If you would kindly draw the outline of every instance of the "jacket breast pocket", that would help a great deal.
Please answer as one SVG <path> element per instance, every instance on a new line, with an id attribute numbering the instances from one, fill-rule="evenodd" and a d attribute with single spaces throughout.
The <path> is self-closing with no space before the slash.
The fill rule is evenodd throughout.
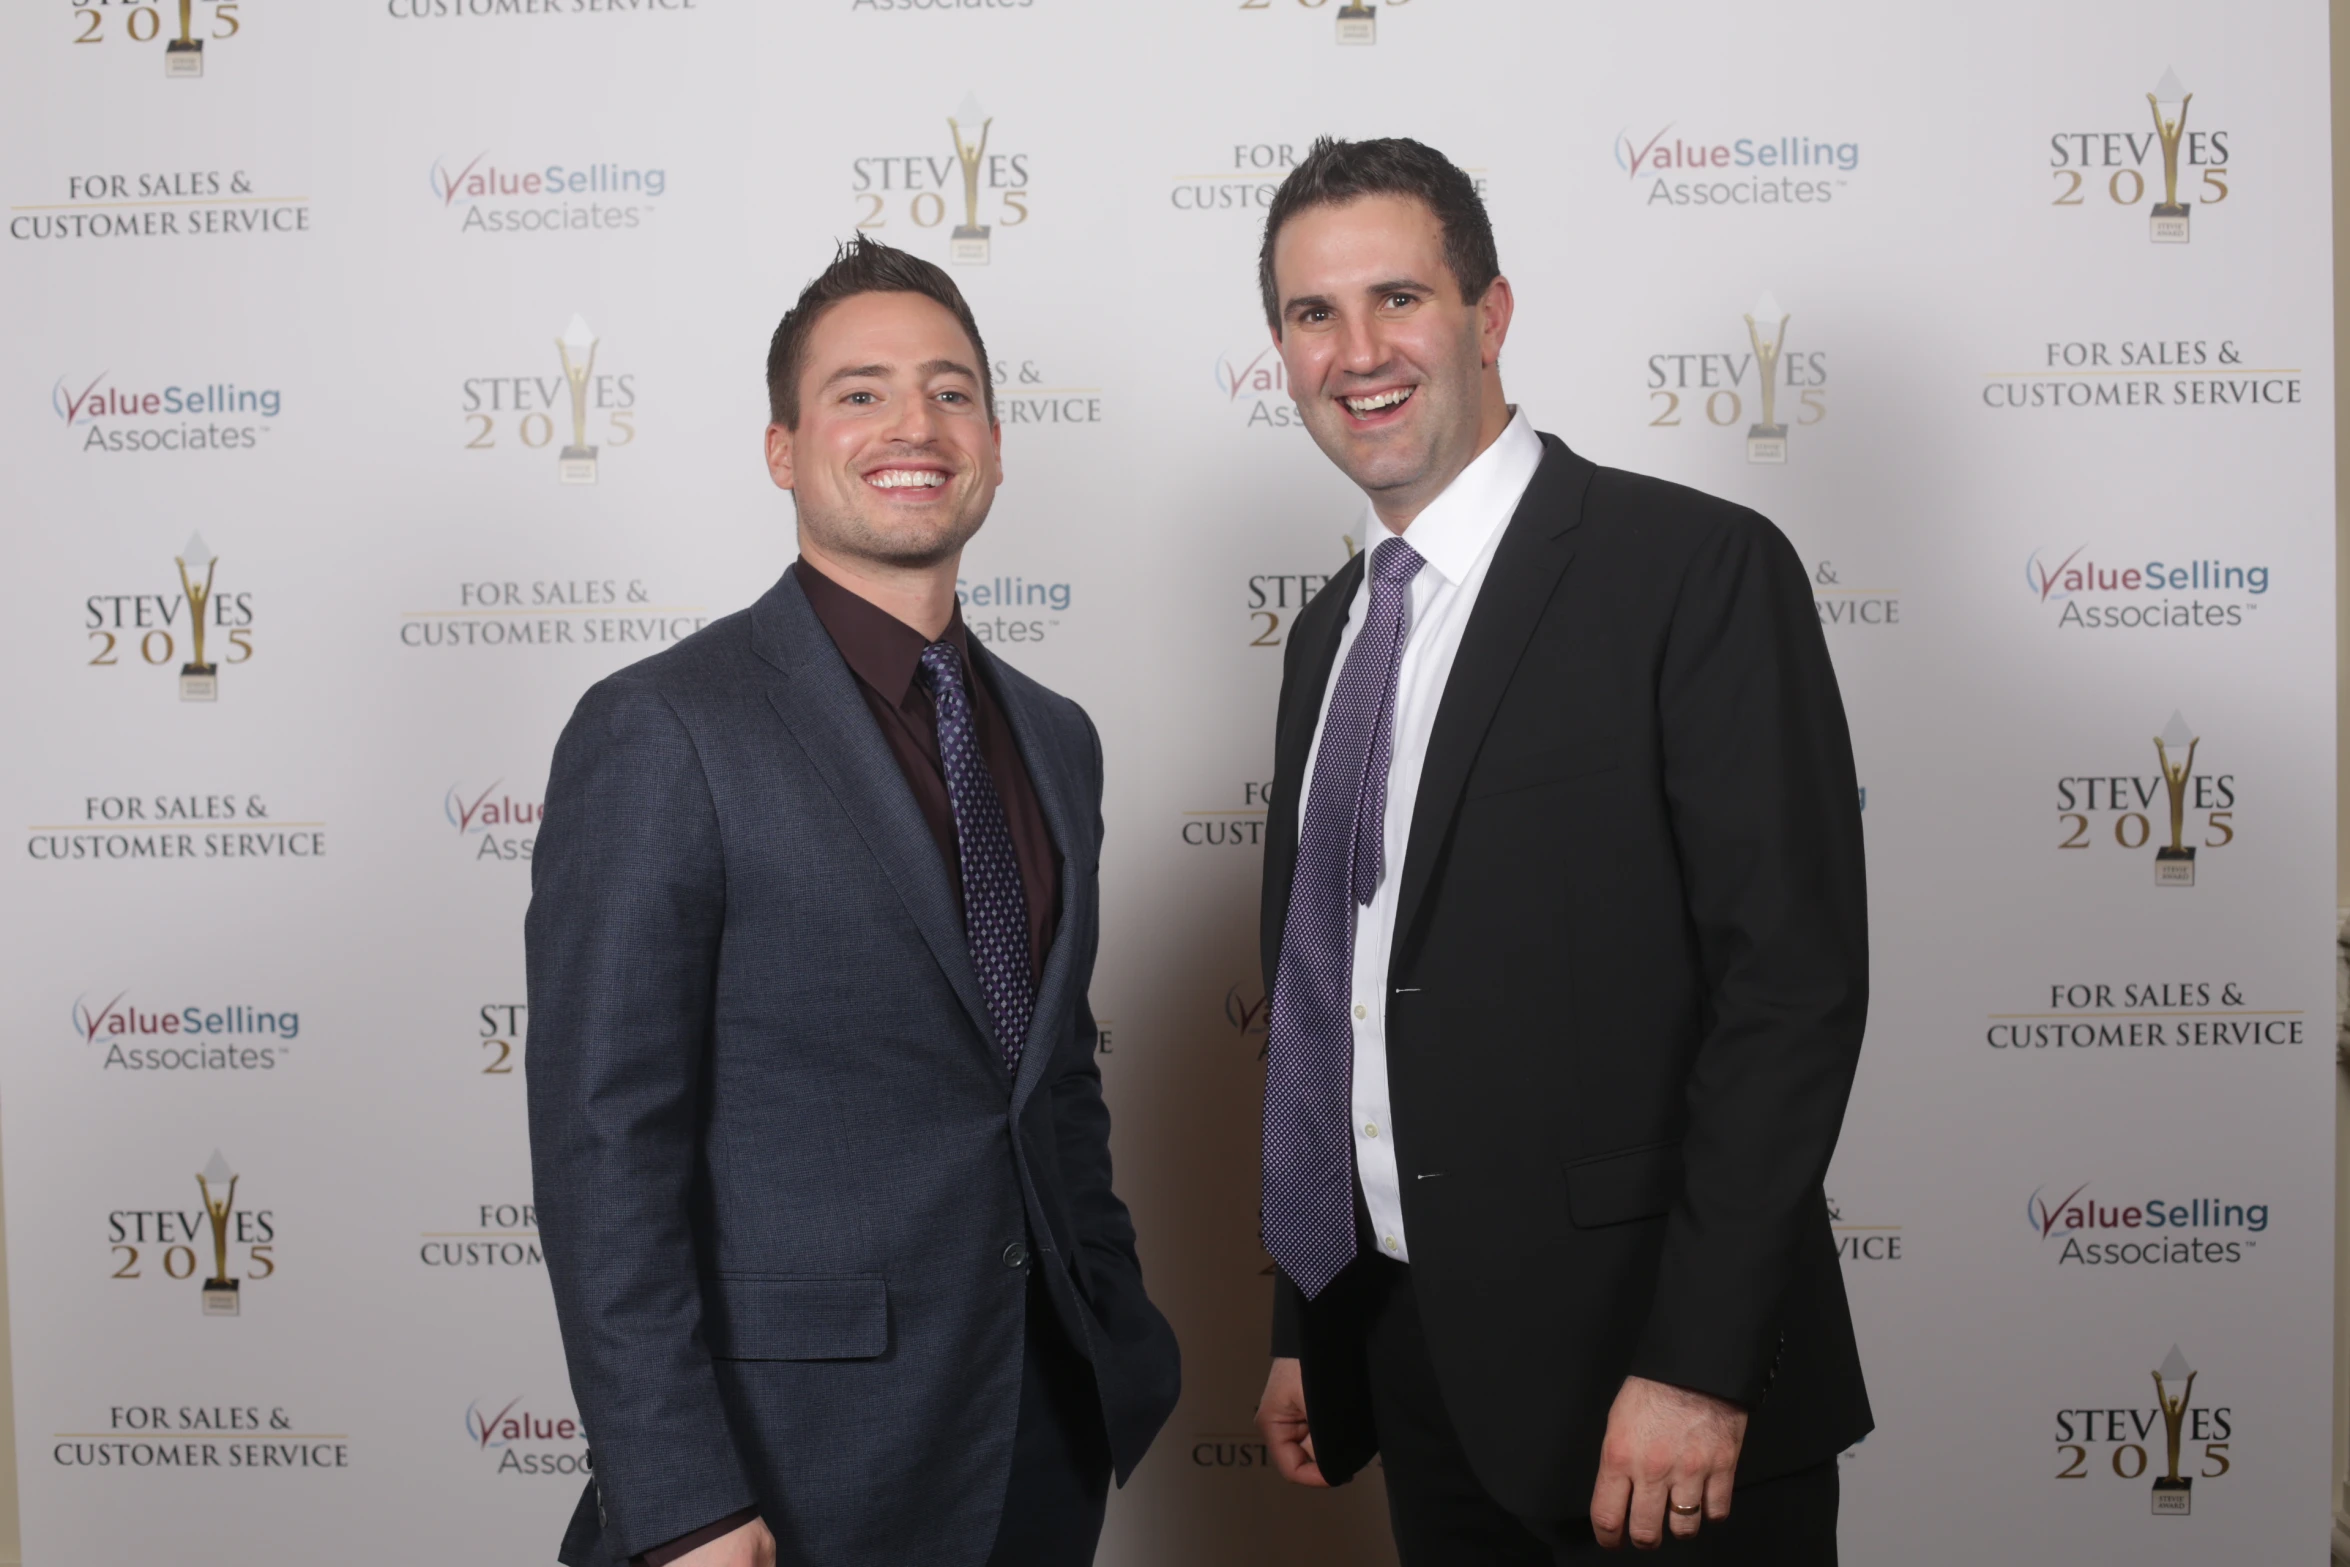
<path id="1" fill-rule="evenodd" d="M 1550 747 L 1480 758 L 1470 774 L 1464 798 L 1478 799 L 1567 781 L 1620 767 L 1621 758 L 1616 741 L 1611 735 L 1571 746 Z"/>
<path id="2" fill-rule="evenodd" d="M 1597 1228 L 1660 1216 L 1668 1212 L 1682 1191 L 1684 1177 L 1681 1145 L 1677 1141 L 1647 1145 L 1576 1161 L 1566 1171 L 1570 1215 L 1577 1228 Z"/>
<path id="3" fill-rule="evenodd" d="M 867 1359 L 883 1355 L 889 1343 L 886 1281 L 879 1276 L 817 1277 L 720 1276 L 704 1293 L 704 1329 L 714 1358 L 725 1360 L 794 1361 Z"/>

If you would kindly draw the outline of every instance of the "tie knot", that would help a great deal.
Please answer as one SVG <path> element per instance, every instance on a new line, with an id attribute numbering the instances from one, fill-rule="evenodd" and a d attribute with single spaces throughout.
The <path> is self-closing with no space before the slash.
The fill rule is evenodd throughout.
<path id="1" fill-rule="evenodd" d="M 920 655 L 920 671 L 925 684 L 935 692 L 943 685 L 950 685 L 957 689 L 961 688 L 961 662 L 953 645 L 949 642 L 943 640 L 927 644 Z"/>
<path id="2" fill-rule="evenodd" d="M 1378 544 L 1372 555 L 1371 568 L 1374 583 L 1383 586 L 1395 586 L 1408 583 L 1425 563 L 1423 557 L 1401 538 L 1390 536 Z"/>

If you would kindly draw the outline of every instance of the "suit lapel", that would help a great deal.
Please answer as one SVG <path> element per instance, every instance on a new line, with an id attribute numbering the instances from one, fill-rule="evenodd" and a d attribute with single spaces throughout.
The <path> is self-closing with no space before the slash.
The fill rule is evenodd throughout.
<path id="1" fill-rule="evenodd" d="M 1061 906 L 1039 981 L 1031 1023 L 1013 1087 L 1012 1112 L 1016 1118 L 1051 1058 L 1055 1033 L 1065 1022 L 1073 1001 L 1078 933 L 1088 925 L 1097 891 L 1096 870 L 1071 850 L 1090 848 L 1091 834 L 1080 814 L 1078 765 L 1056 742 L 1051 723 L 1033 689 L 1024 680 L 1000 678 L 996 672 L 1005 667 L 974 640 L 971 655 L 981 665 L 1011 729 L 1060 859 Z"/>
<path id="2" fill-rule="evenodd" d="M 752 647 L 782 676 L 768 687 L 769 700 L 835 796 L 900 897 L 986 1043 L 994 1034 L 941 856 L 918 804 L 846 665 L 791 574 L 787 574 L 753 609 Z"/>
<path id="3" fill-rule="evenodd" d="M 1574 553 L 1573 532 L 1581 520 L 1582 502 L 1595 469 L 1553 436 L 1544 435 L 1545 455 L 1497 547 L 1450 671 L 1431 734 L 1412 815 L 1390 962 L 1404 951 L 1472 764 L 1510 679 Z"/>

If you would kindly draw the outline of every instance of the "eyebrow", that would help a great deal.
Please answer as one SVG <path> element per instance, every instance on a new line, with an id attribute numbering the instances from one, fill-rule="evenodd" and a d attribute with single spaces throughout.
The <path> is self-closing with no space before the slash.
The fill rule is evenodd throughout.
<path id="1" fill-rule="evenodd" d="M 889 365 L 874 363 L 839 368 L 828 376 L 823 384 L 827 386 L 845 380 L 864 378 L 885 379 L 893 368 Z M 976 383 L 979 379 L 975 371 L 961 362 L 949 359 L 932 359 L 917 366 L 917 373 L 925 377 L 946 373 L 960 374 Z"/>

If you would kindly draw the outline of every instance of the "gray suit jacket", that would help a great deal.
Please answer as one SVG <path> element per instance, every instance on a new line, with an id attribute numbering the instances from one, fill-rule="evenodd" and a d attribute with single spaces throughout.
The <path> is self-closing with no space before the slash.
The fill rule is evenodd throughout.
<path id="1" fill-rule="evenodd" d="M 532 1027 L 526 1070 L 538 1216 L 573 1386 L 596 1468 L 560 1553 L 566 1564 L 614 1563 L 756 1503 L 790 1564 L 980 1564 L 995 1538 L 1017 1426 L 1029 1250 L 1070 1337 L 1092 1363 L 1121 1483 L 1175 1404 L 1179 1365 L 1172 1331 L 1145 1295 L 1127 1210 L 1114 1194 L 1088 989 L 1098 941 L 1100 744 L 1084 711 L 972 647 L 1007 715 L 1061 857 L 1062 904 L 1019 1071 L 1007 1087 L 937 843 L 843 661 L 789 574 L 751 608 L 597 684 L 581 701 L 555 752 L 526 925 Z"/>

